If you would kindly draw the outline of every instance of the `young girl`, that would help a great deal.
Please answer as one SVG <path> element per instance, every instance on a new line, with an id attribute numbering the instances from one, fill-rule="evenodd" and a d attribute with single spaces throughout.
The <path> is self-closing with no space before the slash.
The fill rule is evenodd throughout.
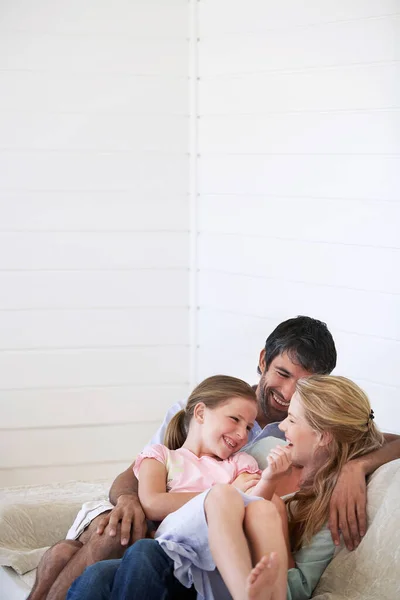
<path id="1" fill-rule="evenodd" d="M 231 484 L 242 471 L 257 473 L 256 467 L 248 455 L 235 454 L 246 442 L 248 429 L 256 417 L 256 405 L 246 387 L 218 392 L 225 379 L 228 384 L 231 378 L 211 378 L 196 388 L 189 400 L 186 410 L 176 416 L 166 434 L 166 445 L 145 449 L 136 465 L 139 481 L 139 495 L 147 516 L 155 521 L 164 519 L 156 534 L 157 541 L 175 564 L 175 576 L 186 587 L 195 586 L 200 598 L 223 600 L 227 598 L 244 599 L 302 600 L 310 597 L 315 586 L 334 553 L 334 546 L 327 525 L 330 496 L 340 470 L 347 461 L 378 448 L 384 441 L 373 422 L 373 414 L 367 397 L 358 386 L 343 377 L 315 376 L 299 381 L 291 403 L 288 417 L 280 425 L 289 443 L 289 449 L 278 448 L 268 457 L 268 466 L 249 496 L 242 493 L 231 485 L 213 485 L 222 482 Z M 291 464 L 304 468 L 299 491 L 287 501 L 287 511 L 280 498 L 274 497 L 272 502 L 254 496 L 272 497 L 278 478 L 290 470 Z"/>
<path id="2" fill-rule="evenodd" d="M 244 453 L 237 453 L 247 442 L 248 434 L 257 416 L 257 401 L 253 389 L 246 383 L 236 378 L 224 376 L 214 376 L 203 381 L 192 393 L 185 408 L 172 419 L 166 432 L 165 445 L 148 446 L 138 457 L 135 464 L 135 473 L 139 480 L 139 497 L 147 518 L 157 522 L 162 521 L 171 513 L 178 510 L 201 493 L 217 484 L 232 484 L 240 488 L 240 474 L 245 473 L 253 474 L 254 486 L 248 493 L 254 498 L 242 495 L 246 503 L 261 497 L 271 500 L 279 479 L 291 470 L 290 451 L 279 446 L 269 454 L 267 468 L 261 473 L 254 458 Z M 260 574 L 270 562 L 263 560 L 253 574 L 249 555 L 247 575 L 250 579 L 245 585 L 252 591 Z M 200 586 L 205 594 L 208 583 L 206 578 Z M 274 555 L 270 565 L 274 566 Z M 277 524 L 280 529 L 279 518 Z"/>

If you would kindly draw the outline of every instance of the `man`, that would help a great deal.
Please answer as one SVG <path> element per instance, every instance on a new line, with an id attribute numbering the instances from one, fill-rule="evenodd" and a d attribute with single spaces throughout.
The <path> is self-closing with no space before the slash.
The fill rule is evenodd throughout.
<path id="1" fill-rule="evenodd" d="M 258 405 L 257 423 L 251 432 L 246 450 L 255 442 L 269 435 L 280 436 L 276 423 L 284 419 L 298 379 L 315 373 L 324 374 L 330 373 L 336 365 L 336 351 L 333 339 L 325 324 L 308 317 L 299 317 L 283 322 L 272 332 L 259 356 L 258 371 L 261 377 L 256 390 Z M 70 585 L 83 571 L 87 566 L 107 558 L 119 558 L 129 544 L 144 537 L 146 530 L 146 522 L 137 494 L 137 482 L 131 466 L 117 477 L 110 490 L 110 501 L 115 507 L 112 511 L 95 518 L 80 536 L 78 541 L 66 540 L 57 544 L 46 553 L 39 566 L 37 580 L 28 600 L 39 600 L 46 597 L 50 600 L 60 600 L 64 598 Z M 388 436 L 387 445 L 380 450 L 346 465 L 339 478 L 331 502 L 330 526 L 335 543 L 339 543 L 339 526 L 348 549 L 357 547 L 366 528 L 366 487 L 365 476 L 383 464 L 400 456 L 400 440 L 395 436 Z M 151 442 L 161 442 L 167 422 L 185 403 L 177 403 L 169 411 L 163 424 Z M 140 549 L 146 548 L 146 552 L 159 552 L 149 539 L 149 544 L 140 544 Z M 148 567 L 151 573 L 151 560 Z"/>

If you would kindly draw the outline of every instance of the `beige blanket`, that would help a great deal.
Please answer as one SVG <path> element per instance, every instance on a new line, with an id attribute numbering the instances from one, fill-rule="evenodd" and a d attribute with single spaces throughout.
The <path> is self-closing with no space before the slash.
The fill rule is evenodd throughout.
<path id="1" fill-rule="evenodd" d="M 96 498 L 107 499 L 110 482 L 102 480 L 93 483 L 83 482 L 73 482 L 41 486 L 25 486 L 9 488 L 0 490 L 0 566 L 11 566 L 17 573 L 22 574 L 36 568 L 42 556 L 48 547 L 64 538 L 83 503 Z"/>

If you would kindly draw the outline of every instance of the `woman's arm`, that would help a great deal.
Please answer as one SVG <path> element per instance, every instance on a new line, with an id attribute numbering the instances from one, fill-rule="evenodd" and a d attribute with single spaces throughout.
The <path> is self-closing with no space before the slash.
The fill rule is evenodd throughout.
<path id="1" fill-rule="evenodd" d="M 169 513 L 176 511 L 199 493 L 173 492 L 167 492 L 166 485 L 167 471 L 165 465 L 153 458 L 145 458 L 140 465 L 139 482 L 139 499 L 146 516 L 149 520 L 162 521 Z"/>
<path id="2" fill-rule="evenodd" d="M 288 579 L 287 600 L 307 600 L 311 598 L 314 590 L 324 571 L 334 556 L 335 547 L 331 538 L 330 531 L 324 527 L 321 531 L 314 535 L 309 545 L 305 546 L 295 553 L 295 567 L 288 570 Z"/>

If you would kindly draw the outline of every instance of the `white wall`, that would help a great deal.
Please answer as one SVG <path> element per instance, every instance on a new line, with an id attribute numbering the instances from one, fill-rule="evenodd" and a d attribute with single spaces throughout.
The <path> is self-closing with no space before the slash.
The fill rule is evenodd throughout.
<path id="1" fill-rule="evenodd" d="M 271 329 L 282 320 L 298 314 L 307 314 L 326 321 L 336 340 L 339 360 L 336 372 L 353 378 L 370 394 L 377 421 L 384 430 L 400 432 L 399 375 L 400 353 L 400 43 L 400 1 L 333 0 L 327 1 L 206 0 L 200 3 L 199 64 L 199 244 L 198 379 L 215 372 L 232 373 L 254 381 L 258 353 Z"/>
<path id="2" fill-rule="evenodd" d="M 309 314 L 327 321 L 336 339 L 339 353 L 338 371 L 356 379 L 371 395 L 380 426 L 400 433 L 398 368 L 400 355 L 399 164 L 400 128 L 399 1 L 353 0 L 308 1 L 170 0 L 4 0 L 0 10 L 0 485 L 113 476 L 127 466 L 173 401 L 187 393 L 191 358 L 196 358 L 197 380 L 213 372 L 227 372 L 254 381 L 257 356 L 266 336 L 279 321 L 298 314 Z M 187 77 L 190 58 L 190 74 L 201 76 L 196 87 Z M 187 114 L 198 110 L 197 128 Z M 196 325 L 188 317 L 198 303 Z"/>
<path id="3" fill-rule="evenodd" d="M 116 475 L 129 464 L 172 402 L 187 393 L 189 362 L 188 289 L 189 246 L 188 157 L 188 5 L 185 0 L 44 0 L 4 0 L 0 7 L 0 450 L 0 485 Z"/>

